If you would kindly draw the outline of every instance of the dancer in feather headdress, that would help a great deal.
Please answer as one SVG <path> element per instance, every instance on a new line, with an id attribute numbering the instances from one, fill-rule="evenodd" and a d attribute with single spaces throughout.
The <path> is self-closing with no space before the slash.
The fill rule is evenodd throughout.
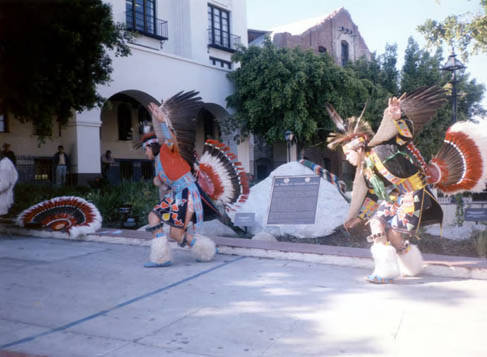
<path id="1" fill-rule="evenodd" d="M 429 174 L 433 169 L 424 160 L 412 142 L 413 138 L 434 115 L 439 107 L 446 101 L 443 91 L 438 86 L 419 89 L 400 98 L 391 98 L 378 130 L 375 136 L 366 122 L 362 122 L 362 115 L 358 118 L 350 118 L 346 123 L 332 107 L 328 106 L 329 114 L 340 132 L 329 136 L 329 147 L 334 148 L 341 145 L 348 161 L 357 167 L 353 185 L 352 200 L 348 217 L 344 225 L 347 230 L 368 223 L 371 233 L 366 239 L 373 243 L 371 249 L 375 264 L 375 271 L 367 277 L 370 282 L 380 283 L 389 282 L 399 275 L 417 275 L 423 266 L 421 254 L 416 246 L 408 243 L 407 237 L 416 234 L 419 226 L 442 222 L 442 211 L 428 185 L 431 181 Z M 436 173 L 436 183 L 444 182 Z M 446 165 L 436 164 L 442 167 Z"/>
<path id="2" fill-rule="evenodd" d="M 149 224 L 148 230 L 153 233 L 150 260 L 144 267 L 163 267 L 171 265 L 171 252 L 168 241 L 162 230 L 163 224 L 168 224 L 170 228 L 169 238 L 178 242 L 180 246 L 189 246 L 198 261 L 209 261 L 214 257 L 216 250 L 214 242 L 209 238 L 197 233 L 196 230 L 204 218 L 214 217 L 221 214 L 217 206 L 219 202 L 229 209 L 235 204 L 246 199 L 248 192 L 248 185 L 245 174 L 233 154 L 229 153 L 226 146 L 216 141 L 207 141 L 204 153 L 199 161 L 195 162 L 194 146 L 195 134 L 195 117 L 202 105 L 196 91 L 178 93 L 159 106 L 151 102 L 148 108 L 152 115 L 153 132 L 150 128 L 142 138 L 140 143 L 143 147 L 148 158 L 154 160 L 156 175 L 153 183 L 161 188 L 161 202 L 154 207 L 148 218 Z"/>

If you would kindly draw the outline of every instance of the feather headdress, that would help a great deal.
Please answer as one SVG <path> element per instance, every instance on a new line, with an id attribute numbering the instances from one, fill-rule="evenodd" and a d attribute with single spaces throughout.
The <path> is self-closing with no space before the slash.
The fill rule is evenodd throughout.
<path id="1" fill-rule="evenodd" d="M 355 146 L 365 145 L 374 134 L 368 122 L 364 121 L 363 116 L 367 105 L 365 105 L 359 117 L 353 117 L 347 118 L 345 122 L 340 115 L 336 111 L 332 105 L 328 104 L 327 103 L 326 108 L 332 120 L 336 125 L 338 132 L 331 133 L 327 139 L 329 148 L 334 149 L 339 145 L 344 145 L 351 143 Z"/>
<path id="2" fill-rule="evenodd" d="M 196 127 L 196 117 L 203 104 L 196 91 L 189 91 L 185 92 L 181 91 L 167 100 L 159 107 L 166 120 L 167 126 L 175 138 L 175 145 L 185 160 L 192 166 L 194 159 L 194 147 Z M 156 138 L 160 145 L 164 142 L 164 136 L 162 132 L 161 126 L 157 119 L 152 118 L 152 122 L 146 122 L 142 123 L 139 129 L 139 136 L 133 147 L 140 148 L 144 143 L 146 144 Z"/>
<path id="3" fill-rule="evenodd" d="M 202 107 L 203 103 L 198 95 L 200 93 L 194 90 L 186 92 L 179 92 L 164 102 L 160 107 L 163 114 L 166 119 L 167 126 L 172 132 L 176 140 L 176 145 L 182 157 L 192 166 L 194 162 L 194 147 L 196 127 L 196 116 Z M 162 144 L 164 136 L 162 132 L 161 126 L 157 119 L 153 118 L 153 127 L 160 144 Z"/>

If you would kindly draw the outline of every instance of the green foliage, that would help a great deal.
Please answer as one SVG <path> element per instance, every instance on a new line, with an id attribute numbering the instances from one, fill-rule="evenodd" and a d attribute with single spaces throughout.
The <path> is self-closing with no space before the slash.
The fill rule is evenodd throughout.
<path id="1" fill-rule="evenodd" d="M 399 95 L 398 89 L 399 77 L 399 72 L 397 69 L 397 44 L 389 45 L 391 44 L 386 44 L 385 50 L 384 54 L 379 56 L 379 61 L 382 73 L 381 76 L 381 85 L 390 93 L 394 95 Z"/>
<path id="2" fill-rule="evenodd" d="M 120 215 L 118 208 L 124 205 L 132 205 L 132 216 L 135 217 L 139 226 L 147 224 L 147 216 L 154 206 L 159 201 L 157 188 L 150 182 L 131 182 L 125 181 L 117 186 L 107 186 L 103 189 L 89 192 L 86 199 L 94 203 L 101 212 L 106 225 L 120 225 Z"/>
<path id="3" fill-rule="evenodd" d="M 438 21 L 429 19 L 422 25 L 418 26 L 418 31 L 423 34 L 429 46 L 441 47 L 445 43 L 459 50 L 463 59 L 467 60 L 469 55 L 481 52 L 487 52 L 487 0 L 479 0 L 484 14 L 473 15 L 469 14 L 457 15 L 453 15 L 449 16 L 442 21 Z"/>
<path id="4" fill-rule="evenodd" d="M 300 142 L 315 142 L 319 129 L 329 130 L 334 129 L 325 109 L 325 103 L 332 103 L 343 116 L 358 115 L 369 96 L 371 83 L 358 79 L 353 71 L 336 66 L 331 58 L 326 55 L 317 55 L 310 51 L 303 51 L 299 49 L 278 49 L 268 39 L 262 48 L 254 47 L 240 49 L 234 56 L 233 60 L 240 63 L 240 67 L 228 75 L 235 86 L 235 92 L 227 98 L 228 105 L 236 109 L 236 113 L 230 120 L 231 126 L 240 128 L 244 134 L 251 132 L 261 135 L 270 143 L 283 141 L 285 130 L 292 130 Z"/>
<path id="5" fill-rule="evenodd" d="M 228 75 L 235 86 L 235 92 L 227 98 L 228 105 L 236 110 L 228 124 L 233 128 L 240 128 L 244 134 L 251 132 L 262 136 L 270 143 L 284 141 L 283 133 L 287 130 L 292 130 L 297 136 L 299 142 L 305 145 L 324 145 L 326 134 L 335 129 L 326 112 L 325 103 L 331 103 L 343 117 L 359 115 L 366 102 L 368 106 L 364 117 L 376 130 L 379 125 L 389 97 L 412 91 L 423 86 L 439 85 L 451 90 L 450 74 L 441 70 L 444 60 L 441 49 L 432 54 L 420 48 L 412 37 L 405 52 L 405 60 L 401 71 L 397 71 L 397 46 L 387 44 L 384 53 L 378 56 L 373 54 L 370 60 L 362 58 L 343 67 L 338 67 L 328 55 L 317 55 L 310 51 L 303 51 L 299 49 L 278 49 L 268 40 L 260 47 L 243 48 L 234 55 L 233 60 L 240 63 L 240 67 Z M 436 153 L 443 140 L 446 129 L 451 125 L 452 119 L 451 105 L 446 104 L 438 112 L 437 116 L 425 127 L 415 140 L 423 155 L 428 160 Z M 474 80 L 469 80 L 467 73 L 457 73 L 457 120 L 466 120 L 473 115 L 485 113 L 479 103 L 485 88 Z"/>
<path id="6" fill-rule="evenodd" d="M 408 40 L 408 45 L 405 51 L 404 64 L 401 73 L 401 80 L 400 82 L 401 92 L 410 92 L 422 86 L 440 85 L 441 86 L 445 84 L 447 80 L 445 73 L 441 71 L 443 57 L 441 49 L 436 51 L 436 52 L 433 56 L 427 51 L 419 48 L 419 46 L 411 36 Z"/>
<path id="7" fill-rule="evenodd" d="M 45 185 L 23 184 L 17 184 L 15 187 L 15 201 L 13 206 L 9 212 L 9 216 L 13 217 L 19 214 L 23 210 L 39 202 L 60 196 L 75 196 L 83 198 L 93 203 L 99 210 L 103 218 L 103 226 L 108 227 L 113 227 L 120 226 L 120 214 L 118 208 L 127 204 L 132 206 L 132 216 L 136 218 L 138 226 L 146 225 L 148 213 L 158 201 L 158 189 L 150 182 L 131 182 L 125 181 L 117 186 L 113 186 L 107 185 L 100 188 L 92 188 L 76 186 L 56 187 Z"/>
<path id="8" fill-rule="evenodd" d="M 387 86 L 391 86 L 393 90 L 397 90 L 397 77 L 395 80 L 391 77 L 384 70 L 382 59 L 383 58 L 377 59 L 373 53 L 371 60 L 369 62 L 366 58 L 362 58 L 354 62 L 351 62 L 346 65 L 346 69 L 351 70 L 353 76 L 359 79 L 367 89 L 368 96 L 367 101 L 367 108 L 364 117 L 371 125 L 373 129 L 377 129 L 383 116 L 383 112 L 387 105 L 387 99 L 395 93 L 389 91 Z M 353 115 L 358 115 L 358 113 L 353 113 Z"/>
<path id="9" fill-rule="evenodd" d="M 72 110 L 79 111 L 102 104 L 102 98 L 96 91 L 96 85 L 108 83 L 112 69 L 108 50 L 114 50 L 116 55 L 126 56 L 130 52 L 124 40 L 125 34 L 121 26 L 113 23 L 111 15 L 111 7 L 100 0 L 59 0 L 41 1 L 19 0 L 1 2 L 0 9 L 0 95 L 2 107 L 22 120 L 31 120 L 40 136 L 50 133 L 55 119 L 61 124 L 65 124 L 72 114 Z"/>

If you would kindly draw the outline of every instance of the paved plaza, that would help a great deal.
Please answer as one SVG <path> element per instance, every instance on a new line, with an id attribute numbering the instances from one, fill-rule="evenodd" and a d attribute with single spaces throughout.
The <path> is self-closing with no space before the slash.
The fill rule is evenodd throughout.
<path id="1" fill-rule="evenodd" d="M 176 249 L 173 267 L 161 269 L 143 269 L 143 263 L 148 255 L 149 248 L 145 246 L 11 236 L 4 236 L 0 241 L 0 350 L 50 356 L 440 356 L 486 356 L 487 343 L 484 337 L 487 326 L 487 281 L 426 276 L 402 280 L 387 286 L 367 284 L 363 279 L 369 270 L 305 262 L 218 254 L 215 261 L 208 263 L 196 263 L 187 250 Z"/>

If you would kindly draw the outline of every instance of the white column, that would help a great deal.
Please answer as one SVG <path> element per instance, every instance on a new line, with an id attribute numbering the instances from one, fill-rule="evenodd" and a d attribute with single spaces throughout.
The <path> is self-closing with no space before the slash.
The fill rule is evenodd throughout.
<path id="1" fill-rule="evenodd" d="M 243 167 L 247 173 L 251 173 L 250 156 L 250 141 L 248 136 L 245 140 L 241 141 L 238 145 L 237 150 L 238 161 L 241 162 Z"/>
<path id="2" fill-rule="evenodd" d="M 93 109 L 76 114 L 75 126 L 76 130 L 76 141 L 75 148 L 72 159 L 73 161 L 73 165 L 78 176 L 78 184 L 84 184 L 89 180 L 91 180 L 100 175 L 101 171 L 100 159 L 101 155 L 100 148 L 100 144 L 101 110 L 98 106 Z"/>

